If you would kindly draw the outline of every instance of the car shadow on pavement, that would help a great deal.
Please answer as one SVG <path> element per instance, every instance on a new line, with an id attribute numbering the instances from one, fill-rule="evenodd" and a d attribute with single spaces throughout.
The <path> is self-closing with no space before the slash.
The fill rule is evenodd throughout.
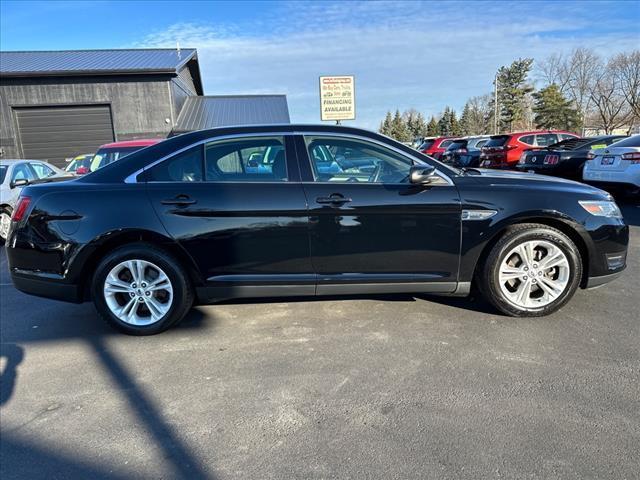
<path id="1" fill-rule="evenodd" d="M 38 307 L 27 321 L 20 319 L 11 325 L 3 318 L 1 353 L 7 360 L 1 376 L 1 405 L 6 405 L 19 385 L 17 369 L 24 357 L 29 344 L 66 341 L 74 339 L 86 342 L 116 386 L 117 391 L 127 401 L 130 411 L 157 446 L 173 471 L 166 473 L 166 478 L 203 479 L 216 478 L 182 439 L 180 432 L 165 419 L 160 408 L 145 389 L 135 381 L 134 375 L 114 350 L 109 347 L 107 338 L 123 336 L 100 321 L 91 304 L 77 305 L 74 314 L 69 315 L 63 304 L 56 304 L 38 300 Z M 2 464 L 3 478 L 28 478 L 43 477 L 45 472 L 59 472 L 65 478 L 118 478 L 111 473 L 85 462 L 81 458 L 69 459 L 59 454 L 53 445 L 50 450 L 26 444 L 12 432 L 4 431 L 2 435 Z M 158 337 L 164 342 L 167 336 L 182 336 L 188 331 L 211 326 L 212 318 L 198 309 L 192 309 L 180 324 Z M 23 295 L 14 291 L 9 294 Z"/>
<path id="2" fill-rule="evenodd" d="M 18 375 L 18 367 L 24 357 L 24 350 L 20 345 L 10 343 L 4 344 L 3 342 L 0 346 L 0 358 L 6 358 L 5 366 L 0 374 L 0 406 L 5 404 L 12 396 Z"/>

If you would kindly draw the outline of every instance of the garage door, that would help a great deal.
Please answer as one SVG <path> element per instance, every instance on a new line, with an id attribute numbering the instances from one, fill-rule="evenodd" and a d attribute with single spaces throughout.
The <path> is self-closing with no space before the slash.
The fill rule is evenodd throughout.
<path id="1" fill-rule="evenodd" d="M 81 154 L 95 152 L 100 145 L 114 141 L 113 128 L 110 107 L 105 105 L 77 106 L 15 108 L 18 130 L 24 158 L 46 160 L 58 166 L 65 166 L 65 159 Z"/>

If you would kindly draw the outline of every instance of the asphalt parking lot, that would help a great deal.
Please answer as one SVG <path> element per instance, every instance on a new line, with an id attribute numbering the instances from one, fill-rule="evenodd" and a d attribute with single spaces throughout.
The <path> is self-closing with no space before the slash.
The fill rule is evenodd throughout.
<path id="1" fill-rule="evenodd" d="M 266 303 L 234 303 L 196 308 L 179 327 L 154 337 L 138 338 L 116 334 L 98 320 L 92 305 L 69 305 L 23 295 L 11 286 L 3 248 L 0 261 L 1 397 L 1 478 L 237 478 L 638 478 L 640 464 L 640 206 L 625 205 L 624 214 L 632 229 L 628 271 L 624 277 L 595 291 L 582 291 L 560 312 L 542 319 L 514 319 L 499 315 L 479 300 L 403 296 Z"/>

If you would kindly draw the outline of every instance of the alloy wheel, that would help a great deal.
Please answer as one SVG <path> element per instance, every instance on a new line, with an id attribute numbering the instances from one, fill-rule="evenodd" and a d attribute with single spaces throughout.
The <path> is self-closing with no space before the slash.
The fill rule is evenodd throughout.
<path id="1" fill-rule="evenodd" d="M 105 302 L 112 313 L 120 320 L 125 323 L 136 326 L 145 326 L 153 324 L 163 319 L 170 309 L 173 302 L 173 287 L 169 278 L 161 268 L 150 262 L 138 258 L 121 262 L 110 270 L 105 279 L 103 289 Z"/>
<path id="2" fill-rule="evenodd" d="M 508 252 L 500 266 L 498 278 L 501 290 L 507 300 L 519 308 L 528 309 L 535 309 L 547 306 L 563 294 L 569 284 L 571 269 L 568 258 L 560 248 L 549 241 L 534 240 L 524 242 L 516 246 Z"/>

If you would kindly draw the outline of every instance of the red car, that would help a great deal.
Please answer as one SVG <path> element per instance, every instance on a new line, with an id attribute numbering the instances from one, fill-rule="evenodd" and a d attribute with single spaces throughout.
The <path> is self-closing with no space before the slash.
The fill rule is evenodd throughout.
<path id="1" fill-rule="evenodd" d="M 127 155 L 143 148 L 159 143 L 162 139 L 141 139 L 139 140 L 134 140 L 114 142 L 100 146 L 93 158 L 91 162 L 90 170 L 94 171 L 122 158 Z"/>
<path id="2" fill-rule="evenodd" d="M 564 131 L 530 131 L 528 132 L 521 132 L 498 135 L 491 136 L 489 141 L 482 147 L 480 158 L 480 166 L 486 168 L 503 168 L 507 169 L 515 167 L 524 151 L 530 149 L 543 148 L 556 143 L 560 141 L 572 138 L 579 138 L 579 135 Z"/>
<path id="3" fill-rule="evenodd" d="M 437 138 L 428 139 L 423 142 L 418 148 L 421 152 L 426 154 L 436 159 L 439 159 L 453 141 L 455 139 L 459 137 L 435 137 Z"/>

